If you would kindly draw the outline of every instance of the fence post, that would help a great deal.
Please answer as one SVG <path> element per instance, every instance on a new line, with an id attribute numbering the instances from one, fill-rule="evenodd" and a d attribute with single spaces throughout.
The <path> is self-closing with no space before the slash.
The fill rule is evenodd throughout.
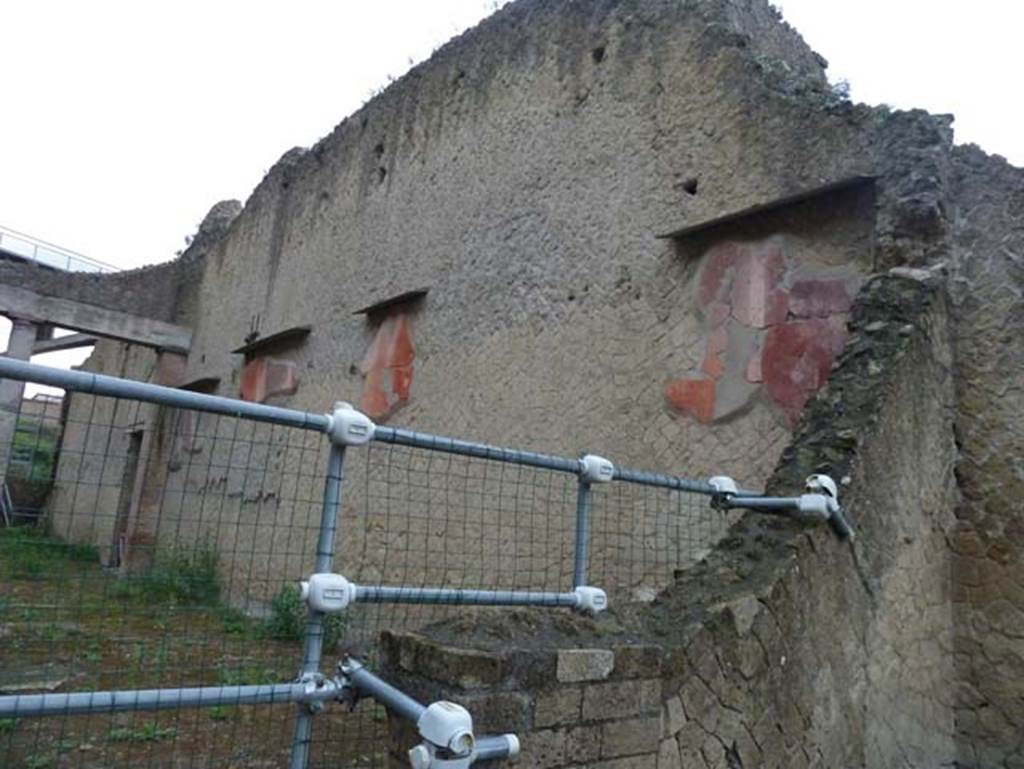
<path id="1" fill-rule="evenodd" d="M 591 493 L 591 483 L 581 476 L 578 483 L 576 519 L 575 546 L 573 588 L 586 586 L 589 538 L 589 517 Z"/>
<path id="2" fill-rule="evenodd" d="M 345 445 L 332 442 L 328 460 L 315 568 L 315 572 L 323 573 L 332 571 L 334 544 L 343 483 Z M 324 614 L 310 608 L 304 646 L 304 651 L 300 677 L 318 673 L 322 654 Z M 313 724 L 313 705 L 300 704 L 298 711 L 291 752 L 290 769 L 307 769 Z"/>

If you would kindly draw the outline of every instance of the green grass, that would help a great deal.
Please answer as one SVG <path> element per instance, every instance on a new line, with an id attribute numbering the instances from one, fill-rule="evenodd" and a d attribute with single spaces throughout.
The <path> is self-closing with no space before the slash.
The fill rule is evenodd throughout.
<path id="1" fill-rule="evenodd" d="M 0 735 L 4 734 L 8 734 L 14 731 L 19 723 L 19 719 L 15 718 L 4 718 L 0 720 Z"/>
<path id="2" fill-rule="evenodd" d="M 234 714 L 234 709 L 230 707 L 221 705 L 209 707 L 207 712 L 210 719 L 214 721 L 223 721 L 230 720 Z"/>
<path id="3" fill-rule="evenodd" d="M 119 582 L 110 590 L 113 597 L 138 599 L 151 603 L 166 603 L 197 606 L 215 606 L 219 604 L 221 588 L 217 553 L 211 548 L 202 548 L 194 551 L 176 550 L 157 555 L 155 564 L 148 572 Z"/>
<path id="4" fill-rule="evenodd" d="M 22 417 L 18 421 L 11 449 L 11 469 L 12 475 L 38 481 L 49 481 L 53 476 L 57 447 L 58 430 L 52 425 L 46 424 L 40 425 L 38 419 Z"/>
<path id="5" fill-rule="evenodd" d="M 218 684 L 225 686 L 243 686 L 279 683 L 281 679 L 281 674 L 269 667 L 252 666 L 234 667 L 220 666 L 218 670 Z"/>
<path id="6" fill-rule="evenodd" d="M 154 742 L 172 738 L 177 735 L 177 729 L 172 727 L 161 727 L 155 722 L 150 721 L 138 728 L 124 727 L 114 727 L 107 734 L 108 742 L 125 743 Z"/>
<path id="7" fill-rule="evenodd" d="M 304 638 L 308 619 L 308 610 L 297 586 L 284 586 L 271 601 L 271 615 L 266 621 L 264 630 L 267 636 L 273 639 L 299 641 Z M 331 650 L 335 648 L 339 640 L 344 636 L 347 618 L 344 614 L 331 614 L 324 617 L 324 650 Z"/>
<path id="8" fill-rule="evenodd" d="M 16 526 L 0 530 L 0 575 L 25 579 L 38 579 L 60 573 L 69 562 L 96 563 L 100 559 L 96 546 L 63 542 L 57 538 L 47 535 L 42 526 Z"/>

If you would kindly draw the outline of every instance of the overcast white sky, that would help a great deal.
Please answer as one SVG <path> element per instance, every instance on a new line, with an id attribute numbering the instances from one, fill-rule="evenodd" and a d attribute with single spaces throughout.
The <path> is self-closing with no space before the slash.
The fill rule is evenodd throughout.
<path id="1" fill-rule="evenodd" d="M 245 199 L 265 172 L 289 147 L 314 143 L 366 100 L 371 92 L 492 11 L 495 0 L 290 0 L 286 2 L 191 0 L 158 3 L 63 0 L 27 2 L 7 1 L 0 6 L 0 110 L 0 223 L 125 268 L 170 259 L 214 202 L 227 198 Z M 975 142 L 1024 166 L 1024 102 L 1019 84 L 1024 4 L 1007 0 L 778 0 L 785 16 L 830 63 L 830 77 L 849 80 L 854 100 L 956 113 L 956 140 Z M 4 346 L 6 327 L 0 325 L 0 347 Z"/>

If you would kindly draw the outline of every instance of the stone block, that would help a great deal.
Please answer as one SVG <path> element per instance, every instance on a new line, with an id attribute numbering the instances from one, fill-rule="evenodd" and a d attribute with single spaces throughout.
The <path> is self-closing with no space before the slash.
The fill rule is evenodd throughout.
<path id="1" fill-rule="evenodd" d="M 566 730 L 565 754 L 567 762 L 578 764 L 588 764 L 600 757 L 601 747 L 601 726 L 583 726 Z"/>
<path id="2" fill-rule="evenodd" d="M 609 758 L 654 752 L 655 757 L 661 741 L 661 722 L 660 715 L 606 722 L 602 727 L 602 757 Z"/>
<path id="3" fill-rule="evenodd" d="M 647 678 L 660 676 L 662 668 L 662 648 L 655 646 L 632 644 L 626 644 L 614 647 L 615 662 L 613 672 L 613 678 Z"/>
<path id="4" fill-rule="evenodd" d="M 592 769 L 656 769 L 658 754 L 653 753 L 597 762 L 586 765 Z"/>
<path id="5" fill-rule="evenodd" d="M 662 705 L 662 683 L 660 679 L 649 679 L 640 682 L 640 711 L 643 713 L 659 713 Z"/>
<path id="6" fill-rule="evenodd" d="M 676 735 L 683 727 L 686 723 L 686 716 L 680 700 L 678 696 L 672 696 L 664 703 L 663 710 L 663 736 L 667 737 Z"/>
<path id="7" fill-rule="evenodd" d="M 601 649 L 573 649 L 558 651 L 556 675 L 558 682 L 569 683 L 604 680 L 608 678 L 614 666 L 614 654 L 611 650 Z"/>
<path id="8" fill-rule="evenodd" d="M 526 693 L 507 691 L 486 691 L 460 695 L 457 700 L 472 713 L 474 724 L 478 733 L 507 732 L 519 733 L 530 728 L 530 698 Z"/>
<path id="9" fill-rule="evenodd" d="M 402 670 L 429 678 L 447 685 L 453 685 L 463 689 L 473 689 L 497 684 L 504 679 L 503 661 L 500 655 L 482 651 L 442 646 L 421 636 L 411 633 L 395 636 L 393 642 L 398 644 L 397 662 Z"/>
<path id="10" fill-rule="evenodd" d="M 566 742 L 564 730 L 539 730 L 522 735 L 521 755 L 517 766 L 533 769 L 549 769 L 566 763 Z"/>
<path id="11" fill-rule="evenodd" d="M 674 738 L 663 739 L 660 744 L 657 761 L 657 769 L 683 769 L 677 742 Z"/>
<path id="12" fill-rule="evenodd" d="M 580 719 L 583 691 L 578 687 L 563 687 L 554 690 L 541 693 L 537 695 L 534 714 L 534 726 L 540 728 L 565 724 L 577 723 Z"/>
<path id="13" fill-rule="evenodd" d="M 642 711 L 642 683 L 636 680 L 590 685 L 584 689 L 582 704 L 582 717 L 584 721 L 599 721 L 640 715 Z"/>

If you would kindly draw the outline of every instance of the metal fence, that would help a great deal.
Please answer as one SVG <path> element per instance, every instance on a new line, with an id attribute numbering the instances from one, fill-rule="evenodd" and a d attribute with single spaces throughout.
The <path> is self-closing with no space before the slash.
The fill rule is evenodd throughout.
<path id="1" fill-rule="evenodd" d="M 713 487 L 701 482 L 378 426 L 367 445 L 345 445 L 326 436 L 339 435 L 337 418 L 0 359 L 0 375 L 64 388 L 73 394 L 56 414 L 22 422 L 49 437 L 28 462 L 37 499 L 28 505 L 15 501 L 15 524 L 0 530 L 0 766 L 33 769 L 68 767 L 363 767 L 384 763 L 386 715 L 379 703 L 363 703 L 352 712 L 333 704 L 318 712 L 310 693 L 300 674 L 329 673 L 343 655 L 352 654 L 374 668 L 380 632 L 415 629 L 475 610 L 466 604 L 573 606 L 579 585 L 598 586 L 615 602 L 650 597 L 721 538 L 732 517 L 707 503 Z M 296 585 L 315 572 L 340 572 L 355 586 L 347 611 L 330 615 L 308 610 Z M 7 470 L 17 488 L 19 453 Z"/>
<path id="2" fill-rule="evenodd" d="M 61 247 L 26 234 L 0 225 L 0 255 L 12 256 L 41 266 L 63 271 L 104 273 L 116 271 L 114 266 Z"/>

